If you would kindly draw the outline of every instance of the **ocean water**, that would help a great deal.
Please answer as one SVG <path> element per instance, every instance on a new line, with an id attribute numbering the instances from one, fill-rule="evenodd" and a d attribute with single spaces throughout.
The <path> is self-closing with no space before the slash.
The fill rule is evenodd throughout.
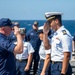
<path id="1" fill-rule="evenodd" d="M 41 26 L 45 23 L 46 20 L 14 20 L 12 21 L 16 21 L 20 23 L 20 27 L 24 27 L 28 30 L 27 31 L 31 29 L 32 29 L 32 23 L 33 25 L 34 21 L 38 21 L 40 27 Z M 69 30 L 72 36 L 75 35 L 75 20 L 63 20 L 62 23 L 65 27 L 66 28 Z"/>

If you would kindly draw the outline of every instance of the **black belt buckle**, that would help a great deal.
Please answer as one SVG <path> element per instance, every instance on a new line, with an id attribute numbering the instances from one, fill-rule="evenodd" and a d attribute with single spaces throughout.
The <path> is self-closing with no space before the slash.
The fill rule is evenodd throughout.
<path id="1" fill-rule="evenodd" d="M 51 61 L 52 64 L 58 63 L 62 63 L 62 61 Z"/>

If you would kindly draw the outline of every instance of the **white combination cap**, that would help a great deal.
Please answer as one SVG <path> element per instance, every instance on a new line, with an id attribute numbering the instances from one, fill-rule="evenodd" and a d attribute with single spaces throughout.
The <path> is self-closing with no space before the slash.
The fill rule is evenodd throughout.
<path id="1" fill-rule="evenodd" d="M 49 20 L 56 17 L 56 16 L 60 16 L 64 13 L 58 12 L 46 12 L 45 15 L 46 19 Z"/>

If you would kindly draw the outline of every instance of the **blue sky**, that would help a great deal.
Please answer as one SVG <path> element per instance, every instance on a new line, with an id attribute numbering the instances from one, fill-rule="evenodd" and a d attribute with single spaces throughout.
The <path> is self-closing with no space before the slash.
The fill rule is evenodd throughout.
<path id="1" fill-rule="evenodd" d="M 58 12 L 63 12 L 63 18 L 62 16 L 63 20 L 75 20 L 75 0 L 0 0 L 0 18 L 5 18 L 5 17 L 9 18 L 13 20 L 36 20 L 34 19 L 39 20 L 45 20 L 44 14 L 46 13 L 44 12 L 50 12 L 48 11 L 53 12 L 55 12 L 53 11 Z"/>

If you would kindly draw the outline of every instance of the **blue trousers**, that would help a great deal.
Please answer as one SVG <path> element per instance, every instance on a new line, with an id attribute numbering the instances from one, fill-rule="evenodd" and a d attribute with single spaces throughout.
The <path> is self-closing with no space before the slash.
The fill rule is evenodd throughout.
<path id="1" fill-rule="evenodd" d="M 62 65 L 62 63 L 58 62 L 60 63 L 51 63 L 51 72 L 50 70 L 51 74 L 52 75 L 61 75 Z M 70 64 L 69 63 L 66 75 L 72 75 L 72 69 Z"/>
<path id="2" fill-rule="evenodd" d="M 43 68 L 44 62 L 44 60 L 40 60 L 39 66 L 38 70 L 37 75 L 40 75 Z M 49 65 L 46 71 L 46 75 L 50 75 L 50 65 Z"/>
<path id="3" fill-rule="evenodd" d="M 35 75 L 38 69 L 39 58 L 39 54 L 34 52 L 33 55 L 33 63 L 34 61 L 33 68 L 33 75 Z"/>
<path id="4" fill-rule="evenodd" d="M 25 61 L 19 62 L 17 59 L 16 62 L 16 75 L 29 75 L 29 71 L 24 71 L 24 69 L 27 63 L 27 61 Z"/>

